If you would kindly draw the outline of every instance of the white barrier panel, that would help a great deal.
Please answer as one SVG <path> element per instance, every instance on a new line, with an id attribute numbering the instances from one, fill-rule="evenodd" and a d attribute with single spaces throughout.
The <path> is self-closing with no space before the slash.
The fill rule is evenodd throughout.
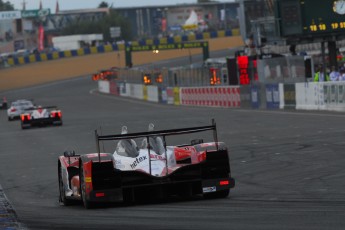
<path id="1" fill-rule="evenodd" d="M 140 84 L 127 84 L 125 85 L 129 85 L 129 97 L 130 97 L 143 100 L 144 98 L 144 94 L 143 90 L 144 86 Z"/>
<path id="2" fill-rule="evenodd" d="M 147 101 L 155 102 L 159 102 L 159 98 L 158 87 L 156 86 L 147 86 Z"/>
<path id="3" fill-rule="evenodd" d="M 307 82 L 303 83 L 296 83 L 296 109 L 299 110 L 323 110 L 325 109 L 324 102 L 323 83 L 312 82 Z"/>
<path id="4" fill-rule="evenodd" d="M 345 111 L 345 82 L 309 82 L 305 83 L 296 83 L 296 109 L 307 110 L 317 110 L 340 111 Z"/>
<path id="5" fill-rule="evenodd" d="M 284 85 L 283 83 L 279 83 L 279 98 L 280 102 L 279 107 L 280 109 L 284 109 L 285 105 L 285 101 L 283 100 L 285 100 L 284 95 Z"/>
<path id="6" fill-rule="evenodd" d="M 345 95 L 344 88 L 345 90 L 345 82 L 341 81 L 342 82 L 327 82 L 323 84 L 324 97 L 324 101 L 326 109 L 326 110 L 333 111 L 339 111 L 344 112 L 345 110 L 345 105 L 344 101 Z"/>
<path id="7" fill-rule="evenodd" d="M 110 86 L 109 81 L 107 81 L 99 80 L 98 83 L 98 88 L 99 92 L 104 93 L 105 93 L 109 94 L 110 92 Z"/>
<path id="8" fill-rule="evenodd" d="M 240 107 L 240 92 L 239 87 L 235 86 L 225 86 L 223 87 L 184 87 L 180 88 L 180 101 L 181 105 L 205 106 L 218 107 Z"/>

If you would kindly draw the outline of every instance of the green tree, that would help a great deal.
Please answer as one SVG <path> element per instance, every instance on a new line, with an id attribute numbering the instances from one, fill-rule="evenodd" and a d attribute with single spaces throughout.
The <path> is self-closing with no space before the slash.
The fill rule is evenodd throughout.
<path id="1" fill-rule="evenodd" d="M 110 13 L 102 18 L 101 20 L 97 21 L 85 20 L 77 22 L 77 21 L 73 22 L 68 26 L 63 29 L 61 33 L 63 35 L 86 34 L 98 33 L 103 34 L 104 41 L 112 41 L 110 34 L 110 27 L 121 27 L 121 38 L 125 40 L 130 40 L 132 39 L 130 27 L 130 23 L 126 21 L 123 17 L 114 10 L 110 10 Z"/>
<path id="2" fill-rule="evenodd" d="M 14 6 L 8 1 L 4 2 L 5 1 L 0 0 L 0 11 L 9 11 L 14 10 Z"/>
<path id="3" fill-rule="evenodd" d="M 102 1 L 99 5 L 98 8 L 108 8 L 109 6 L 110 5 L 106 2 Z"/>

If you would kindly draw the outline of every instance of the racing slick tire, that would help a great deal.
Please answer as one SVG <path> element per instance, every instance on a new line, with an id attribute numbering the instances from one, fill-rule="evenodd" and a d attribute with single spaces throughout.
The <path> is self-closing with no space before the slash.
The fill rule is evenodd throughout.
<path id="1" fill-rule="evenodd" d="M 65 193 L 65 186 L 62 179 L 61 172 L 61 166 L 59 165 L 58 173 L 59 189 L 59 203 L 60 201 L 63 205 L 67 206 L 71 205 L 72 201 L 67 199 Z"/>
<path id="2" fill-rule="evenodd" d="M 204 198 L 209 199 L 213 199 L 224 198 L 228 197 L 230 193 L 230 189 L 228 189 L 224 190 L 210 193 L 207 193 L 203 194 Z"/>
<path id="3" fill-rule="evenodd" d="M 86 198 L 86 189 L 84 173 L 83 166 L 82 166 L 83 164 L 81 160 L 80 164 L 80 168 L 79 166 L 80 172 L 79 171 L 80 179 L 80 190 L 83 203 L 84 207 L 87 209 L 92 209 L 94 206 L 94 204 Z"/>

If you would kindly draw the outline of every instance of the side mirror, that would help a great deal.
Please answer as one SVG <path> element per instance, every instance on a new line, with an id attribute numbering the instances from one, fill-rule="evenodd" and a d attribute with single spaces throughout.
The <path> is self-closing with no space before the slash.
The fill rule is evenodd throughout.
<path id="1" fill-rule="evenodd" d="M 74 150 L 70 151 L 65 151 L 64 154 L 65 157 L 72 157 L 76 155 Z"/>

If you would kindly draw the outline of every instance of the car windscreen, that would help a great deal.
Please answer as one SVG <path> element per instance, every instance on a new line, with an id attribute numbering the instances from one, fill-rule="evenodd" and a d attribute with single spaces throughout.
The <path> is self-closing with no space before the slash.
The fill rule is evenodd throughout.
<path id="1" fill-rule="evenodd" d="M 24 108 L 33 107 L 33 104 L 30 102 L 14 102 L 13 101 L 12 106 L 17 107 L 23 107 Z"/>

